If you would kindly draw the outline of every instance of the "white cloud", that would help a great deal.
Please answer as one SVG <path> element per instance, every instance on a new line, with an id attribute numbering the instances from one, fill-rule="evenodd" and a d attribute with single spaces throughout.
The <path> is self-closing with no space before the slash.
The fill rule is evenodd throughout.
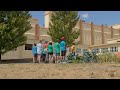
<path id="1" fill-rule="evenodd" d="M 82 18 L 88 18 L 89 17 L 88 13 L 84 13 L 86 14 L 82 14 Z"/>

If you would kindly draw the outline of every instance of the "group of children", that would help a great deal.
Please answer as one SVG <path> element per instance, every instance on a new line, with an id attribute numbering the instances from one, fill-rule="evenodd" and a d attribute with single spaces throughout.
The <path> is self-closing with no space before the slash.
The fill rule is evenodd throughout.
<path id="1" fill-rule="evenodd" d="M 43 62 L 47 62 L 48 60 L 49 63 L 53 62 L 53 58 L 55 61 L 55 63 L 63 62 L 65 60 L 66 50 L 66 42 L 63 40 L 66 38 L 62 37 L 61 40 L 61 42 L 57 41 L 54 43 L 54 46 L 51 40 L 48 44 L 48 42 L 45 42 L 43 45 L 41 40 L 38 44 L 34 44 L 32 48 L 33 60 L 33 62 L 37 62 L 37 60 L 40 64 L 41 60 L 42 57 Z M 60 59 L 60 54 L 62 57 L 62 59 Z M 58 61 L 59 60 L 61 61 Z"/>

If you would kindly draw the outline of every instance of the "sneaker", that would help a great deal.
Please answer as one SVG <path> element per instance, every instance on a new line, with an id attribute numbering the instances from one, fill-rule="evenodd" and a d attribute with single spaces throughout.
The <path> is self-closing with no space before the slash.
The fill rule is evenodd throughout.
<path id="1" fill-rule="evenodd" d="M 36 61 L 33 61 L 34 64 Z"/>

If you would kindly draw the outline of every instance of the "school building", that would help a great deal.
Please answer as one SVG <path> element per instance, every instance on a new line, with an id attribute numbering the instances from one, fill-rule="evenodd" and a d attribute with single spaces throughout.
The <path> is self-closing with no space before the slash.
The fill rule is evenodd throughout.
<path id="1" fill-rule="evenodd" d="M 99 53 L 108 52 L 120 52 L 120 24 L 116 25 L 109 26 L 101 25 L 95 25 L 95 24 L 91 22 L 91 23 L 80 20 L 79 20 L 76 25 L 73 29 L 79 29 L 80 33 L 79 37 L 74 41 L 79 43 L 80 44 L 76 45 L 76 52 L 81 55 L 84 54 L 82 53 L 88 49 L 95 50 Z M 44 17 L 45 21 L 45 27 L 41 27 L 38 23 L 38 19 L 32 18 L 30 20 L 30 24 L 31 22 L 32 29 L 31 29 L 24 34 L 27 36 L 27 40 L 25 45 L 19 47 L 14 50 L 8 52 L 1 57 L 2 60 L 7 59 L 21 59 L 32 58 L 32 51 L 31 53 L 32 45 L 33 43 L 37 43 L 41 40 L 50 41 L 51 39 L 51 37 L 47 34 L 49 26 L 49 24 L 51 16 L 52 11 L 45 11 Z M 68 52 L 69 54 L 69 49 Z"/>

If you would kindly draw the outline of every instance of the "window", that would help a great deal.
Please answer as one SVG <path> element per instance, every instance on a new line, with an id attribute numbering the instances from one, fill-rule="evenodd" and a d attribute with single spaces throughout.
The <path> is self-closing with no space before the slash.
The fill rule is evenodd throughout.
<path id="1" fill-rule="evenodd" d="M 101 54 L 102 53 L 108 52 L 108 48 L 102 48 L 101 50 Z"/>
<path id="2" fill-rule="evenodd" d="M 110 52 L 118 52 L 118 47 L 111 47 L 110 50 Z"/>
<path id="3" fill-rule="evenodd" d="M 25 44 L 25 50 L 32 50 L 32 44 Z"/>
<path id="4" fill-rule="evenodd" d="M 118 47 L 115 47 L 115 52 L 118 52 Z"/>
<path id="5" fill-rule="evenodd" d="M 83 49 L 83 53 L 85 53 L 87 50 L 88 49 Z"/>
<path id="6" fill-rule="evenodd" d="M 110 52 L 113 52 L 113 47 L 111 47 L 110 50 Z"/>
<path id="7" fill-rule="evenodd" d="M 98 49 L 95 50 L 97 51 L 95 52 L 100 53 L 100 50 Z"/>
<path id="8" fill-rule="evenodd" d="M 80 48 L 76 48 L 76 53 L 81 53 L 81 49 Z"/>
<path id="9" fill-rule="evenodd" d="M 97 47 L 97 49 L 93 49 L 94 52 L 99 53 L 100 53 L 100 51 Z"/>

